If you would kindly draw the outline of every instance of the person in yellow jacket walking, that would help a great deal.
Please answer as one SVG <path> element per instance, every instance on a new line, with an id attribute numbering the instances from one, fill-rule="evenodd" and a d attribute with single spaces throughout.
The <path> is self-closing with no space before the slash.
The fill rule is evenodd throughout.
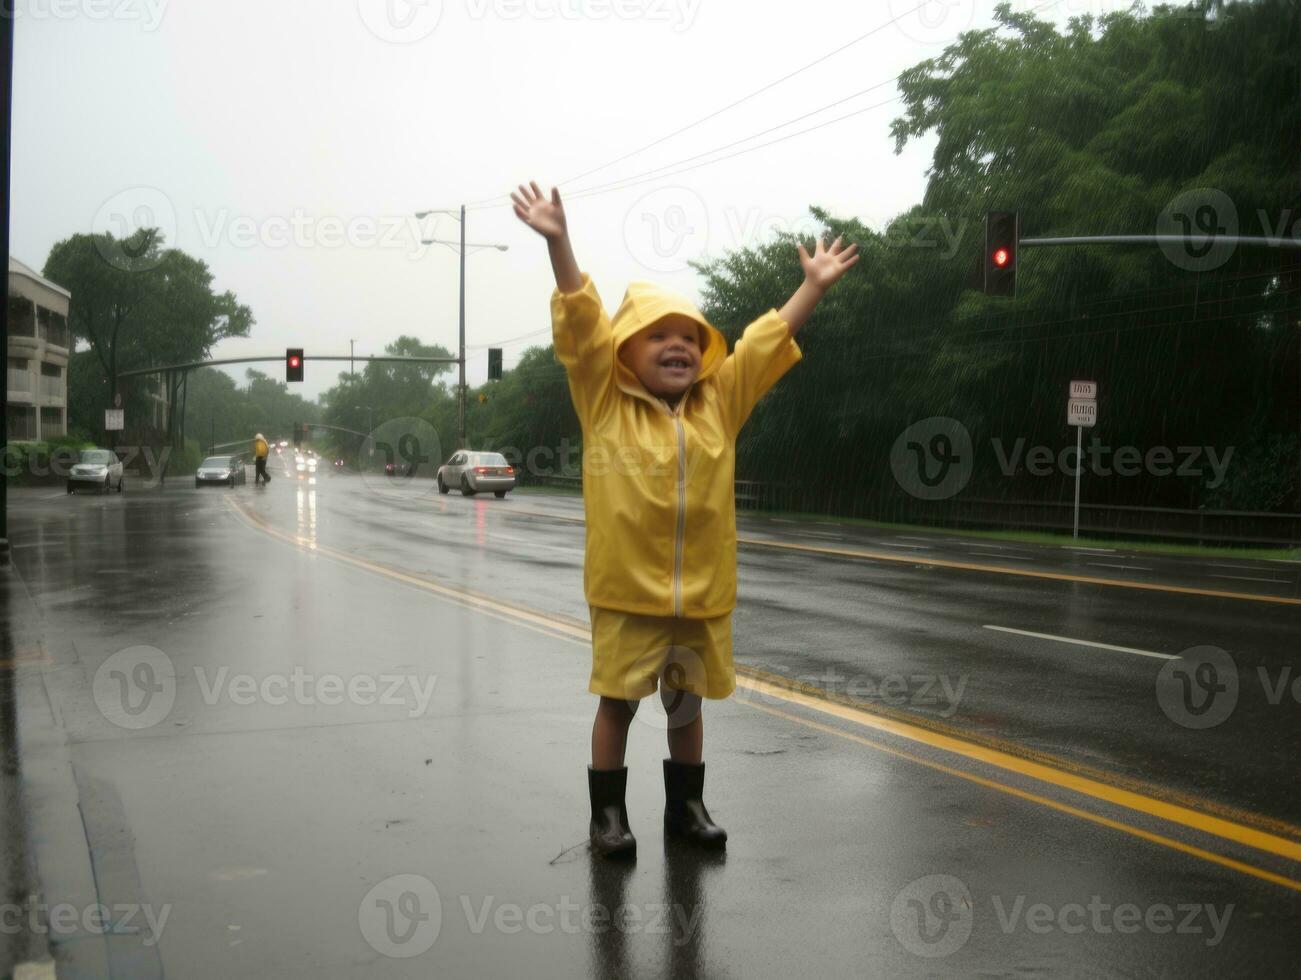
<path id="1" fill-rule="evenodd" d="M 255 470 L 255 487 L 263 482 L 269 483 L 270 479 L 267 469 L 267 460 L 269 452 L 269 447 L 267 441 L 261 433 L 257 433 L 254 442 Z"/>
<path id="2" fill-rule="evenodd" d="M 857 261 L 857 246 L 817 241 L 813 254 L 797 246 L 805 281 L 779 310 L 771 309 L 749 325 L 729 356 L 724 336 L 687 300 L 649 283 L 631 283 L 611 320 L 589 276 L 576 265 L 558 188 L 548 197 L 533 183 L 511 194 L 516 216 L 546 239 L 556 284 L 551 301 L 555 353 L 564 366 L 583 434 L 583 492 L 586 522 L 584 585 L 591 618 L 593 661 L 589 690 L 600 697 L 592 733 L 592 761 L 588 768 L 591 847 L 605 856 L 634 856 L 636 843 L 627 817 L 625 749 L 629 726 L 642 698 L 659 691 L 668 719 L 668 759 L 664 759 L 665 833 L 712 849 L 725 846 L 727 833 L 713 821 L 703 802 L 703 722 L 700 699 L 723 699 L 735 690 L 731 618 L 736 596 L 734 466 L 736 437 L 758 400 L 802 356 L 794 338 L 826 291 Z"/>

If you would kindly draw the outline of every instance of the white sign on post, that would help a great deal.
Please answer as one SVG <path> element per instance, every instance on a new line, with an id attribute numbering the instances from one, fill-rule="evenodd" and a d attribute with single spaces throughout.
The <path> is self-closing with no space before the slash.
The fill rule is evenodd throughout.
<path id="1" fill-rule="evenodd" d="M 124 428 L 124 409 L 105 409 L 105 431 L 122 431 Z"/>
<path id="2" fill-rule="evenodd" d="M 1067 421 L 1069 425 L 1083 427 L 1092 427 L 1096 424 L 1097 416 L 1097 403 L 1092 399 L 1084 399 L 1073 398 L 1068 401 Z"/>
<path id="3" fill-rule="evenodd" d="M 1068 425 L 1076 427 L 1077 433 L 1073 530 L 1073 538 L 1078 539 L 1080 496 L 1080 483 L 1083 466 L 1082 443 L 1082 431 L 1084 427 L 1095 427 L 1097 420 L 1096 383 L 1092 381 L 1071 380 L 1069 390 L 1067 419 Z"/>

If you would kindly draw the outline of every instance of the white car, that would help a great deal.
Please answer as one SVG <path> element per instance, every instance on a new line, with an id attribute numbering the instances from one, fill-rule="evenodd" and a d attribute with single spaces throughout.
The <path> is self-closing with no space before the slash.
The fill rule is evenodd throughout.
<path id="1" fill-rule="evenodd" d="M 458 487 L 464 496 L 471 496 L 481 491 L 491 491 L 499 498 L 504 498 L 507 492 L 516 486 L 515 470 L 501 453 L 467 451 L 463 450 L 453 455 L 437 472 L 437 485 L 440 493 L 445 494 L 453 487 Z"/>
<path id="2" fill-rule="evenodd" d="M 77 487 L 92 487 L 102 492 L 115 489 L 120 493 L 123 489 L 123 466 L 115 453 L 106 449 L 87 449 L 81 451 L 78 460 L 72 467 L 67 480 L 67 493 L 71 494 Z"/>

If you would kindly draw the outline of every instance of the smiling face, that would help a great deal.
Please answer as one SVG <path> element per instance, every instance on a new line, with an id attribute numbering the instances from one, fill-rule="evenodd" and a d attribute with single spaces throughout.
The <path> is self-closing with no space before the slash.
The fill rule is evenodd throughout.
<path id="1" fill-rule="evenodd" d="M 620 347 L 619 357 L 634 373 L 646 389 L 653 395 L 674 404 L 693 384 L 700 372 L 701 362 L 700 329 L 696 322 L 685 316 L 674 314 L 657 321 L 636 333 Z"/>

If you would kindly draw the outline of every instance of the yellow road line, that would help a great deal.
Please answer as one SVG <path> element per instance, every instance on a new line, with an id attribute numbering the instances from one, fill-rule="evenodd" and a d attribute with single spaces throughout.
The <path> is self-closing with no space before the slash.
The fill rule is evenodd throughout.
<path id="1" fill-rule="evenodd" d="M 1144 795 L 899 720 L 879 716 L 870 711 L 807 694 L 738 670 L 738 686 L 762 695 L 813 710 L 1023 776 L 1294 861 L 1301 861 L 1301 843 L 1218 817 Z M 315 541 L 275 529 L 265 519 L 248 511 L 228 497 L 225 502 L 254 528 L 285 541 L 442 596 L 461 605 L 543 631 L 588 644 L 590 631 L 542 612 L 533 611 L 484 596 L 434 583 L 423 577 L 392 569 L 359 557 L 320 546 Z M 981 777 L 927 762 L 926 764 L 1028 800 L 1041 802 L 1063 812 L 1087 816 L 1092 820 L 1221 864 L 1291 887 L 1301 887 L 1298 882 L 1117 822 Z M 741 699 L 745 704 L 837 733 L 898 755 L 911 756 L 848 733 Z"/>
<path id="2" fill-rule="evenodd" d="M 894 562 L 903 564 L 928 566 L 1115 587 L 1290 605 L 1301 605 L 1301 598 L 1264 595 L 1194 587 L 1018 568 L 849 548 L 840 548 L 774 541 L 738 536 L 738 544 L 806 553 Z M 509 513 L 554 519 L 577 524 L 585 523 L 582 519 L 533 511 L 513 510 Z"/>
<path id="3" fill-rule="evenodd" d="M 917 742 L 1088 796 L 1295 861 L 1301 861 L 1301 844 L 1272 834 L 1061 770 L 900 721 L 878 716 L 866 710 L 826 700 L 755 678 L 747 680 L 747 687 L 757 693 L 815 710 L 856 724 Z"/>
<path id="4" fill-rule="evenodd" d="M 1013 787 L 912 754 L 850 732 L 803 718 L 775 708 L 758 705 L 750 706 L 787 720 L 856 742 L 883 752 L 991 789 L 1023 799 L 1181 852 L 1297 891 L 1301 891 L 1301 881 L 1294 879 L 1106 817 L 1057 801 Z"/>

